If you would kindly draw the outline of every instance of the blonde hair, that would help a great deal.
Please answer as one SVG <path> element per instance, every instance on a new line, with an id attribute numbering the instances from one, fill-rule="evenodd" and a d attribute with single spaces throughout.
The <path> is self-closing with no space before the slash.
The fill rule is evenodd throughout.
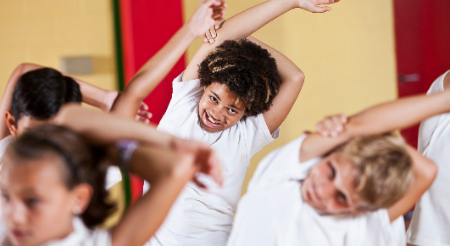
<path id="1" fill-rule="evenodd" d="M 391 206 L 401 198 L 409 189 L 413 181 L 412 161 L 406 150 L 404 141 L 398 134 L 390 133 L 361 137 L 355 138 L 337 148 L 335 152 L 340 152 L 350 158 L 359 173 L 358 177 L 355 181 L 357 197 L 361 199 L 364 205 L 358 209 L 374 210 Z"/>

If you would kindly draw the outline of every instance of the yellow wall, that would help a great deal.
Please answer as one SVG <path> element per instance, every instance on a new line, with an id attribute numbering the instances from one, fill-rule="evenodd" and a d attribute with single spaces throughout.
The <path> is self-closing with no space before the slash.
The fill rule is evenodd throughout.
<path id="1" fill-rule="evenodd" d="M 327 115 L 343 112 L 349 114 L 355 113 L 370 105 L 396 98 L 396 78 L 392 0 L 371 1 L 367 0 L 346 0 L 331 6 L 333 11 L 323 14 L 314 14 L 300 10 L 294 10 L 279 18 L 257 32 L 254 36 L 282 52 L 304 71 L 306 78 L 304 87 L 293 109 L 281 128 L 281 136 L 273 143 L 267 146 L 253 158 L 244 183 L 243 193 L 245 193 L 248 182 L 260 160 L 272 150 L 283 145 L 296 138 L 306 129 L 313 130 L 316 122 Z M 227 0 L 228 7 L 227 18 L 263 1 L 259 0 Z M 200 0 L 184 0 L 185 12 L 185 17 L 190 17 Z M 202 40 L 199 40 L 189 48 L 188 59 L 190 59 Z"/>
<path id="2" fill-rule="evenodd" d="M 111 1 L 107 0 L 0 0 L 0 95 L 2 95 L 9 77 L 16 66 L 24 62 L 31 62 L 59 69 L 59 58 L 65 56 L 93 56 L 94 74 L 87 76 L 78 76 L 78 77 L 105 89 L 116 89 L 113 29 L 113 22 Z"/>
<path id="3" fill-rule="evenodd" d="M 93 57 L 94 74 L 90 75 L 77 77 L 105 89 L 116 90 L 116 85 L 113 22 L 111 1 L 107 0 L 0 0 L 0 94 L 2 96 L 9 77 L 16 66 L 24 62 L 31 62 L 59 69 L 59 57 L 74 56 L 89 56 Z M 105 223 L 106 227 L 111 226 L 119 219 L 123 208 L 123 203 L 119 202 L 117 213 Z M 111 199 L 117 199 L 121 201 L 121 182 L 111 189 Z"/>

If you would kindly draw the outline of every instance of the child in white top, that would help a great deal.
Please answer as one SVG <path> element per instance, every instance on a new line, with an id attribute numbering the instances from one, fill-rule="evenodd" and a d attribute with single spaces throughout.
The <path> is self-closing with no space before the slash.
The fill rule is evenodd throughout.
<path id="1" fill-rule="evenodd" d="M 217 160 L 208 146 L 191 141 L 181 140 L 156 130 L 143 124 L 88 109 L 84 109 L 76 105 L 63 106 L 53 122 L 63 126 L 43 124 L 28 129 L 10 144 L 4 156 L 0 182 L 2 197 L 2 215 L 6 229 L 0 236 L 0 245 L 88 245 L 117 246 L 121 245 L 138 246 L 143 245 L 155 232 L 163 221 L 172 204 L 188 180 L 193 179 L 197 171 L 201 171 L 212 176 L 220 184 L 220 170 Z M 152 185 L 152 189 L 127 211 L 117 225 L 109 230 L 95 229 L 104 219 L 114 211 L 114 204 L 107 201 L 107 192 L 104 186 L 107 167 L 111 162 L 140 176 Z M 173 150 L 173 146 L 185 146 L 183 153 Z M 134 140 L 123 142 L 116 147 L 115 143 L 123 139 Z"/>
<path id="2" fill-rule="evenodd" d="M 332 117 L 324 121 L 318 128 L 321 132 L 332 133 L 332 137 L 322 136 L 318 133 L 308 134 L 273 152 L 262 161 L 250 183 L 248 192 L 239 204 L 235 221 L 228 245 L 346 245 L 350 246 L 369 245 L 405 245 L 405 237 L 399 226 L 400 221 L 393 222 L 408 210 L 432 184 L 437 172 L 435 164 L 418 153 L 411 147 L 406 145 L 400 137 L 385 132 L 408 126 L 430 116 L 450 111 L 450 91 L 429 96 L 413 97 L 379 105 L 368 109 L 348 119 L 344 118 Z"/>
<path id="3" fill-rule="evenodd" d="M 419 132 L 418 151 L 435 162 L 440 170 L 435 181 L 428 191 L 424 194 L 416 205 L 411 223 L 407 233 L 409 243 L 416 245 L 436 246 L 445 245 L 450 245 L 450 235 L 447 230 L 450 226 L 450 213 L 447 206 L 450 202 L 450 195 L 449 182 L 450 168 L 449 164 L 450 160 L 450 113 L 438 115 L 425 120 L 421 124 Z M 427 94 L 432 94 L 444 91 L 450 91 L 450 71 L 448 71 L 434 81 Z"/>
<path id="4" fill-rule="evenodd" d="M 275 18 L 292 9 L 301 7 L 312 12 L 325 12 L 329 7 L 317 7 L 316 4 L 331 3 L 335 1 L 289 0 L 271 0 L 243 12 L 226 21 L 218 31 L 213 44 L 204 44 L 200 47 L 183 74 L 174 80 L 172 98 L 168 108 L 157 129 L 176 135 L 182 138 L 197 140 L 207 143 L 217 152 L 223 164 L 224 186 L 210 188 L 209 192 L 205 192 L 197 184 L 189 183 L 177 201 L 167 219 L 156 235 L 148 244 L 152 245 L 225 245 L 230 232 L 236 205 L 241 193 L 241 187 L 252 156 L 278 136 L 280 127 L 297 98 L 303 84 L 304 76 L 300 69 L 282 54 L 253 38 L 242 40 Z M 161 69 L 162 65 L 152 58 L 137 74 L 119 98 L 112 110 L 131 117 L 140 101 L 156 86 L 159 80 L 152 80 L 155 69 Z M 170 56 L 173 64 L 182 53 L 180 50 L 176 57 Z M 211 183 L 208 179 L 198 177 L 204 183 Z M 166 66 L 164 72 L 170 68 Z"/>

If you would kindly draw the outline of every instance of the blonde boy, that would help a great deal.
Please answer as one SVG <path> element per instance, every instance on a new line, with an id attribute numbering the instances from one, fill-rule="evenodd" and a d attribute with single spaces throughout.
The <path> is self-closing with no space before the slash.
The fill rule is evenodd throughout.
<path id="1" fill-rule="evenodd" d="M 450 91 L 427 96 L 412 97 L 372 107 L 348 119 L 337 120 L 333 118 L 327 119 L 325 123 L 318 126 L 322 132 L 325 126 L 335 129 L 341 128 L 342 134 L 331 134 L 338 137 L 324 137 L 317 133 L 307 134 L 268 155 L 260 164 L 249 186 L 249 191 L 240 202 L 228 245 L 346 245 L 350 246 L 367 245 L 404 245 L 404 232 L 395 231 L 392 222 L 411 208 L 424 192 L 430 187 L 437 173 L 435 164 L 404 143 L 401 138 L 387 132 L 408 126 L 433 115 L 450 111 Z"/>

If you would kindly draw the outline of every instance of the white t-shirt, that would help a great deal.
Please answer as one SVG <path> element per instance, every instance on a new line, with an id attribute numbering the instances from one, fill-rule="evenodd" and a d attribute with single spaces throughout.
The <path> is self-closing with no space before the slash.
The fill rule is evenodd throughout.
<path id="1" fill-rule="evenodd" d="M 1 172 L 2 164 L 2 159 L 5 152 L 8 146 L 11 142 L 14 139 L 12 135 L 10 135 L 0 140 L 0 170 Z M 7 232 L 4 224 L 3 219 L 1 212 L 1 200 L 0 202 L 0 235 L 6 235 Z"/>
<path id="2" fill-rule="evenodd" d="M 246 246 L 250 245 L 267 246 L 281 245 L 324 246 L 330 245 L 335 246 L 378 246 L 405 245 L 405 232 L 402 217 L 391 224 L 386 208 L 359 215 L 321 215 L 312 207 L 302 200 L 300 189 L 302 180 L 306 178 L 311 167 L 320 162 L 321 158 L 316 158 L 303 163 L 299 163 L 299 153 L 301 145 L 306 135 L 304 135 L 290 143 L 272 152 L 261 161 L 249 185 L 248 192 L 244 195 L 239 204 L 232 232 L 227 245 L 232 246 Z"/>
<path id="3" fill-rule="evenodd" d="M 407 233 L 408 242 L 417 245 L 438 246 L 450 245 L 450 235 L 449 231 L 450 225 L 450 209 L 449 211 L 450 198 L 450 112 L 432 117 L 422 122 L 419 131 L 418 151 L 436 163 L 439 170 L 436 179 L 428 191 L 424 194 L 416 205 L 410 226 Z M 450 72 L 450 70 L 435 80 L 429 89 L 428 94 L 445 91 L 443 81 L 446 74 Z"/>
<path id="4" fill-rule="evenodd" d="M 85 226 L 80 218 L 76 217 L 73 220 L 73 227 L 74 231 L 63 239 L 59 240 L 54 240 L 41 245 L 42 246 L 111 246 L 111 237 L 109 231 L 105 230 L 90 230 Z M 3 246 L 13 246 L 6 237 L 6 233 L 2 233 L 0 236 L 0 245 Z"/>
<path id="5" fill-rule="evenodd" d="M 181 82 L 182 74 L 173 81 L 173 93 L 169 106 L 158 127 L 159 130 L 172 134 L 180 138 L 201 141 L 210 145 L 215 151 L 222 163 L 223 187 L 217 187 L 210 177 L 203 175 L 198 178 L 209 187 L 209 191 L 202 190 L 192 182 L 188 183 L 173 206 L 167 218 L 154 237 L 149 241 L 149 245 L 163 245 L 167 246 L 184 245 L 225 245 L 230 232 L 236 207 L 240 197 L 242 184 L 252 156 L 279 136 L 279 128 L 271 135 L 262 114 L 252 117 L 246 117 L 230 128 L 216 133 L 209 133 L 201 128 L 198 116 L 198 104 L 203 92 L 199 80 L 185 81 Z"/>

